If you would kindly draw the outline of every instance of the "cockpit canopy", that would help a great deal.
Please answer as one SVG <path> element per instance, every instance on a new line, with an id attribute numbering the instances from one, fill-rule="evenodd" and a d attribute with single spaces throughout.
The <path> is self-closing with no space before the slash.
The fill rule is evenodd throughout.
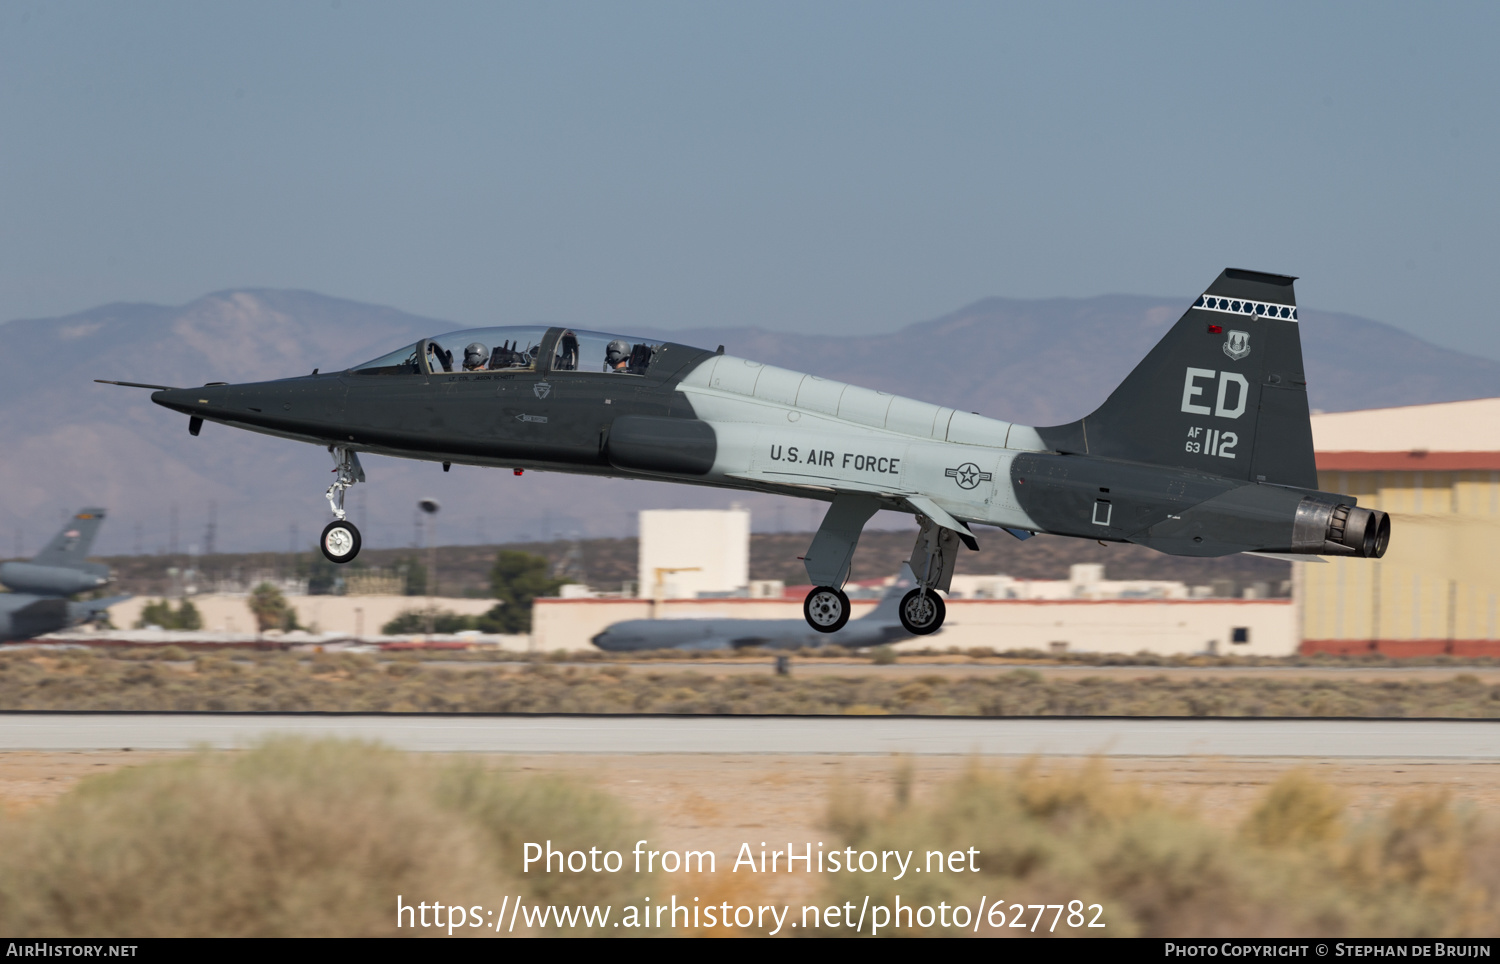
<path id="1" fill-rule="evenodd" d="M 551 370 L 555 372 L 567 371 L 596 372 L 644 375 L 662 343 L 592 331 L 568 329 L 561 331 L 555 344 Z"/>
<path id="2" fill-rule="evenodd" d="M 645 375 L 663 344 L 659 341 L 577 329 L 530 327 L 505 327 L 466 330 L 433 337 L 352 368 L 354 375 L 385 375 L 532 371 L 546 373 L 579 372 Z"/>

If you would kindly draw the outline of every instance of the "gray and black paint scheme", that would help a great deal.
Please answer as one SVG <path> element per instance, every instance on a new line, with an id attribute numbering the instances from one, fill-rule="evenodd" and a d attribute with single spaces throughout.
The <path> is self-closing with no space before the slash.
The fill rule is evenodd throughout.
<path id="1" fill-rule="evenodd" d="M 84 561 L 106 514 L 102 508 L 85 508 L 74 514 L 44 549 L 29 561 L 11 561 L 0 564 L 0 581 L 10 591 L 0 595 L 0 641 L 24 640 L 99 619 L 108 607 L 130 597 L 124 596 L 75 602 L 70 596 L 99 589 L 112 581 L 108 566 Z"/>
<path id="2" fill-rule="evenodd" d="M 599 649 L 612 652 L 661 650 L 708 651 L 736 650 L 751 647 L 788 650 L 834 645 L 852 649 L 875 647 L 912 637 L 899 620 L 899 603 L 906 593 L 915 587 L 915 579 L 904 563 L 901 570 L 873 610 L 863 616 L 851 620 L 834 636 L 813 629 L 802 619 L 752 619 L 714 618 L 629 620 L 612 624 L 590 640 Z"/>
<path id="3" fill-rule="evenodd" d="M 553 327 L 477 329 L 429 338 L 350 370 L 251 384 L 155 389 L 154 402 L 187 415 L 194 435 L 206 420 L 328 447 L 339 475 L 327 494 L 336 518 L 324 531 L 324 553 L 345 562 L 359 551 L 359 535 L 342 511 L 343 490 L 365 479 L 359 452 L 453 463 L 670 481 L 811 498 L 830 504 L 804 560 L 814 589 L 803 610 L 814 630 L 836 633 L 849 618 L 844 586 L 861 529 L 880 508 L 911 513 L 921 527 L 910 562 L 918 584 L 899 606 L 902 625 L 917 635 L 938 629 L 959 546 L 978 548 L 972 525 L 994 525 L 1021 539 L 1037 532 L 1142 545 L 1176 555 L 1215 556 L 1239 552 L 1380 557 L 1389 541 L 1390 519 L 1347 495 L 1318 491 L 1294 289 L 1292 277 L 1230 269 L 1215 280 L 1098 410 L 1073 423 L 1038 429 L 674 343 Z"/>

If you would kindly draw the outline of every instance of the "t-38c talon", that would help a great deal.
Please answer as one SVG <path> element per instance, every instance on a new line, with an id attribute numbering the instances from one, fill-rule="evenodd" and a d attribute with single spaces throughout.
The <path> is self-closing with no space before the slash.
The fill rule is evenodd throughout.
<path id="1" fill-rule="evenodd" d="M 1293 284 L 1291 277 L 1231 269 L 1223 272 L 1096 412 L 1068 425 L 1027 427 L 670 342 L 554 327 L 477 329 L 427 338 L 351 369 L 260 383 L 154 388 L 153 401 L 189 416 L 193 435 L 206 420 L 328 447 L 337 475 L 327 494 L 336 519 L 323 531 L 322 551 L 337 563 L 355 558 L 361 537 L 342 509 L 344 491 L 365 479 L 358 452 L 441 462 L 666 480 L 811 498 L 830 503 L 804 560 L 814 588 L 803 610 L 814 629 L 834 633 L 848 621 L 849 603 L 842 589 L 862 527 L 879 508 L 912 513 L 921 527 L 909 562 L 917 584 L 902 600 L 899 619 L 915 635 L 939 628 L 959 546 L 978 548 L 972 524 L 996 526 L 1023 540 L 1036 532 L 1145 545 L 1172 555 L 1215 556 L 1238 552 L 1382 556 L 1390 535 L 1384 512 L 1358 508 L 1355 497 L 1318 491 Z"/>

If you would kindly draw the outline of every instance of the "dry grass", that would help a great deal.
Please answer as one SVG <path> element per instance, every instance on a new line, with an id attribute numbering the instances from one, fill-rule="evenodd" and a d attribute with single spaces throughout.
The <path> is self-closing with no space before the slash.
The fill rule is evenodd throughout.
<path id="1" fill-rule="evenodd" d="M 1028 716 L 1338 717 L 1500 718 L 1500 688 L 1462 671 L 1448 680 L 1227 677 L 1049 678 L 1029 667 L 1001 673 L 888 677 L 866 674 L 777 677 L 771 674 L 715 673 L 711 664 L 695 671 L 627 667 L 614 663 L 567 667 L 545 662 L 434 668 L 412 658 L 379 659 L 368 655 L 328 654 L 309 657 L 281 653 L 192 656 L 171 651 L 120 656 L 88 650 L 56 651 L 23 650 L 0 653 L 0 710 L 277 711 L 536 713 L 611 713 Z"/>
<path id="2" fill-rule="evenodd" d="M 397 894 L 409 904 L 434 901 L 499 908 L 505 895 L 523 894 L 528 902 L 597 903 L 634 901 L 653 880 L 634 875 L 521 873 L 521 843 L 530 840 L 627 850 L 645 829 L 622 805 L 600 792 L 552 778 L 522 778 L 464 763 L 446 765 L 364 744 L 281 740 L 238 755 L 206 752 L 182 760 L 141 766 L 86 780 L 52 806 L 0 821 L 0 931 L 19 936 L 380 936 L 414 932 L 395 928 Z"/>
<path id="3" fill-rule="evenodd" d="M 834 794 L 826 822 L 844 846 L 872 850 L 944 851 L 978 848 L 980 873 L 916 873 L 899 882 L 876 873 L 829 877 L 826 902 L 893 902 L 898 893 L 906 904 L 975 905 L 981 895 L 1022 904 L 1101 903 L 1107 928 L 1092 934 L 1148 937 L 1351 936 L 1449 937 L 1494 934 L 1500 923 L 1500 831 L 1443 796 L 1411 797 L 1363 823 L 1351 823 L 1337 792 L 1296 770 L 1273 785 L 1236 833 L 1212 829 L 1188 809 L 1173 807 L 1132 785 L 1112 781 L 1101 762 L 1075 769 L 1045 770 L 1032 762 L 1010 771 L 972 769 L 929 806 L 912 806 L 901 791 L 902 771 L 898 767 L 892 804 L 879 808 L 848 789 Z M 1021 929 L 1005 928 L 1003 933 L 1026 934 L 1035 912 L 1028 910 Z M 1059 926 L 1058 932 L 1085 936 L 1091 932 Z M 1048 910 L 1039 930 L 1046 930 L 1054 915 Z"/>
<path id="4" fill-rule="evenodd" d="M 0 821 L 0 930 L 19 936 L 376 936 L 396 934 L 394 897 L 497 908 L 508 894 L 538 903 L 613 905 L 658 903 L 674 892 L 681 903 L 758 905 L 772 898 L 764 875 L 731 872 L 724 862 L 713 876 L 519 873 L 522 843 L 549 839 L 562 848 L 628 850 L 652 833 L 618 801 L 583 783 L 531 777 L 351 743 L 282 740 L 242 753 L 203 753 L 88 778 L 55 802 Z M 1102 763 L 1051 770 L 1033 762 L 1008 770 L 971 769 L 938 792 L 916 792 L 911 761 L 898 761 L 880 803 L 844 786 L 828 795 L 827 847 L 914 851 L 920 867 L 928 850 L 977 851 L 978 873 L 820 875 L 817 903 L 892 903 L 972 906 L 981 895 L 1011 904 L 1102 904 L 1105 936 L 1484 936 L 1500 928 L 1500 835 L 1494 825 L 1442 795 L 1410 796 L 1356 821 L 1339 792 L 1297 770 L 1276 781 L 1236 828 L 1208 826 L 1190 806 L 1171 805 L 1139 787 L 1112 779 Z"/>

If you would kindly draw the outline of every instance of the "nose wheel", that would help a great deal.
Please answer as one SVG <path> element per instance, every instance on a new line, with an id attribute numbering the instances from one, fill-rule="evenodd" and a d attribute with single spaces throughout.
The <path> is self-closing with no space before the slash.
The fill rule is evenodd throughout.
<path id="1" fill-rule="evenodd" d="M 901 624 L 912 635 L 927 635 L 939 630 L 945 618 L 947 608 L 942 598 L 934 590 L 919 588 L 909 591 L 902 599 L 899 605 L 898 613 Z"/>
<path id="2" fill-rule="evenodd" d="M 822 633 L 833 633 L 844 627 L 849 618 L 850 604 L 847 595 L 840 589 L 828 586 L 821 586 L 813 589 L 804 600 L 804 616 L 809 625 L 815 630 Z"/>
<path id="3" fill-rule="evenodd" d="M 359 531 L 352 522 L 348 521 L 344 505 L 346 489 L 366 478 L 356 452 L 347 448 L 328 446 L 335 464 L 334 472 L 337 476 L 325 494 L 336 519 L 324 528 L 320 540 L 320 548 L 326 558 L 335 563 L 342 564 L 353 560 L 359 552 L 362 540 Z"/>
<path id="4" fill-rule="evenodd" d="M 347 563 L 356 557 L 361 547 L 361 535 L 354 524 L 345 520 L 336 520 L 327 525 L 323 530 L 320 541 L 320 547 L 326 558 L 335 563 Z"/>

